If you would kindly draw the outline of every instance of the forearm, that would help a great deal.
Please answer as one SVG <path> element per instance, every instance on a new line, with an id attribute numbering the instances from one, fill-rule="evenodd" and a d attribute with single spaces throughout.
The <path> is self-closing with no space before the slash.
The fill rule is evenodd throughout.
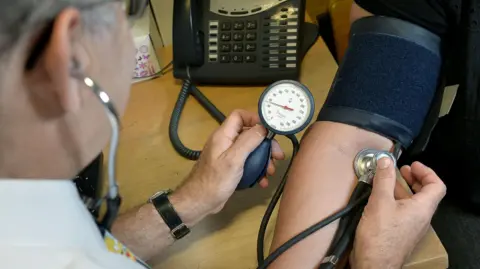
<path id="1" fill-rule="evenodd" d="M 355 262 L 350 264 L 350 265 L 352 269 L 401 269 L 403 265 L 403 263 L 399 263 L 395 261 L 390 262 L 388 261 L 376 258 L 372 258 L 372 259 L 367 258 L 365 259 L 355 260 Z"/>
<path id="2" fill-rule="evenodd" d="M 125 245 L 134 253 L 144 260 L 148 260 L 161 252 L 167 247 L 173 244 L 174 240 L 170 233 L 170 229 L 165 223 L 153 205 L 148 203 L 132 209 L 124 214 L 122 214 L 114 224 L 112 230 L 114 236 Z M 200 221 L 205 216 L 199 213 L 203 211 L 196 209 L 196 202 L 190 199 L 191 196 L 180 190 L 175 192 L 168 197 L 176 211 L 185 224 L 190 228 Z"/>
<path id="3" fill-rule="evenodd" d="M 355 156 L 361 149 L 370 148 L 388 150 L 392 148 L 392 142 L 382 136 L 348 125 L 331 122 L 317 122 L 310 129 L 301 142 L 301 148 L 293 164 L 281 203 L 272 247 L 272 251 L 295 235 L 313 224 L 338 211 L 346 205 L 356 182 L 353 166 L 353 160 Z M 319 231 L 301 242 L 284 254 L 270 268 L 316 268 L 325 255 L 337 227 L 337 221 Z"/>

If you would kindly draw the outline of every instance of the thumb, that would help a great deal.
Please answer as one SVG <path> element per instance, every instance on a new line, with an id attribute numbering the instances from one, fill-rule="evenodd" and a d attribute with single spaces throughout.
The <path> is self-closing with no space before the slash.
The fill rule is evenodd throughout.
<path id="1" fill-rule="evenodd" d="M 262 125 L 257 125 L 244 131 L 238 136 L 236 140 L 230 148 L 226 151 L 226 155 L 231 155 L 238 161 L 243 163 L 248 158 L 249 154 L 255 150 L 261 143 L 264 140 L 267 133 L 266 129 Z"/>
<path id="2" fill-rule="evenodd" d="M 376 199 L 389 199 L 394 200 L 394 193 L 396 182 L 396 177 L 395 168 L 391 159 L 387 157 L 384 157 L 377 161 L 377 168 L 375 176 L 373 182 L 373 188 L 371 196 Z"/>

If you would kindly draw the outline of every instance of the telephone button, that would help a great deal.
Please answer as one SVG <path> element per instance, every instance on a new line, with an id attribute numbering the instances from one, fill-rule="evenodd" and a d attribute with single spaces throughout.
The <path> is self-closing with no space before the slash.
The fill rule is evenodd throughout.
<path id="1" fill-rule="evenodd" d="M 222 30 L 226 31 L 231 30 L 231 23 L 229 22 L 222 22 L 221 25 L 221 30 Z"/>
<path id="2" fill-rule="evenodd" d="M 245 38 L 247 41 L 252 41 L 256 40 L 256 33 L 246 33 Z"/>
<path id="3" fill-rule="evenodd" d="M 246 55 L 245 57 L 245 61 L 250 63 L 255 62 L 256 58 L 254 55 Z"/>
<path id="4" fill-rule="evenodd" d="M 233 44 L 233 51 L 236 52 L 242 52 L 243 50 L 243 44 L 241 43 L 235 43 L 237 44 Z"/>
<path id="5" fill-rule="evenodd" d="M 231 39 L 231 33 L 223 33 L 220 35 L 220 39 L 223 41 L 230 41 Z"/>
<path id="6" fill-rule="evenodd" d="M 245 50 L 251 52 L 251 51 L 255 51 L 256 49 L 256 44 L 254 43 L 247 43 L 245 46 Z"/>
<path id="7" fill-rule="evenodd" d="M 242 41 L 244 36 L 243 33 L 234 33 L 233 36 L 233 40 L 238 41 Z"/>
<path id="8" fill-rule="evenodd" d="M 243 30 L 244 28 L 244 22 L 242 21 L 236 21 L 235 23 L 234 21 L 233 28 L 235 30 Z"/>
<path id="9" fill-rule="evenodd" d="M 221 44 L 220 49 L 221 52 L 230 52 L 231 50 L 231 44 Z"/>
<path id="10" fill-rule="evenodd" d="M 243 56 L 239 55 L 235 55 L 232 57 L 233 61 L 233 62 L 238 63 L 244 62 L 243 61 Z"/>
<path id="11" fill-rule="evenodd" d="M 246 25 L 246 29 L 249 30 L 255 30 L 257 27 L 257 22 L 255 21 L 247 21 Z"/>
<path id="12" fill-rule="evenodd" d="M 209 23 L 210 28 L 212 28 L 217 29 L 219 24 L 220 23 L 216 20 L 210 20 Z"/>
<path id="13" fill-rule="evenodd" d="M 229 63 L 230 61 L 230 56 L 228 55 L 220 55 L 220 62 L 223 63 Z"/>

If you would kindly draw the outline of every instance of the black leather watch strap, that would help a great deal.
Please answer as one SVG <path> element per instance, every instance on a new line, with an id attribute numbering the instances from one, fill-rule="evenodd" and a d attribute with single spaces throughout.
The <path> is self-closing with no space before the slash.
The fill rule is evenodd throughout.
<path id="1" fill-rule="evenodd" d="M 183 222 L 173 207 L 168 198 L 168 192 L 164 192 L 152 197 L 151 201 L 162 218 L 167 226 L 170 228 L 171 234 L 177 240 L 182 238 L 188 234 L 190 230 Z"/>

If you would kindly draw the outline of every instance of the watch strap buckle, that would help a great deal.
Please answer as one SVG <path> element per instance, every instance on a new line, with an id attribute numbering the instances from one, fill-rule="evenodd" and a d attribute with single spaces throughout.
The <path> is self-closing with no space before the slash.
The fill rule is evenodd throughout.
<path id="1" fill-rule="evenodd" d="M 170 231 L 171 236 L 177 240 L 182 238 L 188 234 L 190 233 L 190 229 L 187 227 L 185 223 L 181 223 L 181 224 L 177 226 Z"/>

